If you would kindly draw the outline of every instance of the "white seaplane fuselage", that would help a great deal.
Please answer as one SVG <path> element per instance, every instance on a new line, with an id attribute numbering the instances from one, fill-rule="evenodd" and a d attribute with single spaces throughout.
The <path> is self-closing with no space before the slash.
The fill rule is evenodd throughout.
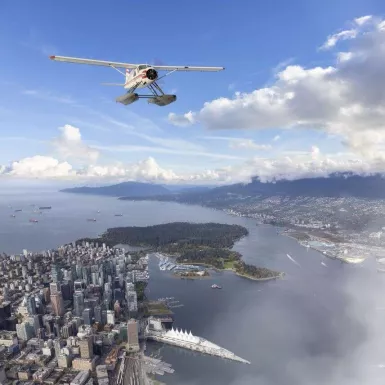
<path id="1" fill-rule="evenodd" d="M 126 80 L 124 86 L 124 88 L 129 90 L 134 87 L 137 88 L 145 88 L 155 82 L 158 78 L 158 73 L 153 67 L 146 65 L 139 65 L 138 67 L 130 71 L 126 69 Z"/>

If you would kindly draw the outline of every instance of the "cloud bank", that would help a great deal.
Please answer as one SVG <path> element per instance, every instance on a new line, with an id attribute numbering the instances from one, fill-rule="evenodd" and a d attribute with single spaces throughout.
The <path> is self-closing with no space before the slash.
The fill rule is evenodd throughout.
<path id="1" fill-rule="evenodd" d="M 216 184 L 228 184 L 242 182 L 250 182 L 252 177 L 258 176 L 262 182 L 268 182 L 283 179 L 292 180 L 307 177 L 326 177 L 332 173 L 349 171 L 356 174 L 367 175 L 378 172 L 382 173 L 385 169 L 384 161 L 380 160 L 366 161 L 358 159 L 353 160 L 337 155 L 333 157 L 322 154 L 318 147 L 314 146 L 302 155 L 286 156 L 275 159 L 255 157 L 231 166 L 204 170 L 199 172 L 177 173 L 170 169 L 163 168 L 154 158 L 150 157 L 138 162 L 125 164 L 121 162 L 105 165 L 91 164 L 76 168 L 66 161 L 60 161 L 52 157 L 39 155 L 12 162 L 8 165 L 0 165 L 0 177 L 15 177 L 26 178 L 107 181 L 111 180 L 116 181 L 130 180 L 167 183 Z"/>
<path id="2" fill-rule="evenodd" d="M 205 103 L 200 111 L 187 113 L 195 119 L 169 114 L 169 121 L 173 124 L 185 125 L 197 122 L 212 130 L 225 129 L 257 129 L 292 128 L 315 129 L 339 136 L 350 149 L 363 156 L 371 158 L 382 152 L 385 147 L 385 20 L 370 16 L 364 16 L 354 20 L 349 28 L 329 36 L 323 45 L 321 50 L 329 50 L 343 43 L 346 47 L 342 52 L 335 52 L 335 60 L 333 66 L 306 68 L 300 65 L 289 65 L 276 74 L 275 83 L 268 87 L 257 89 L 250 93 L 236 92 L 233 98 L 222 97 Z"/>

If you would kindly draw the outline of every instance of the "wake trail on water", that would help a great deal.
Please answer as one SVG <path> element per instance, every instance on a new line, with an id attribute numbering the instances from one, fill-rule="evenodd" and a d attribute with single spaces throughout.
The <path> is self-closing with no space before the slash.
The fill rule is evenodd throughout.
<path id="1" fill-rule="evenodd" d="M 328 266 L 323 262 L 321 262 L 321 266 L 322 264 L 325 268 L 326 267 Z"/>
<path id="2" fill-rule="evenodd" d="M 300 267 L 302 266 L 296 261 L 288 254 L 287 253 L 287 257 L 295 264 Z"/>

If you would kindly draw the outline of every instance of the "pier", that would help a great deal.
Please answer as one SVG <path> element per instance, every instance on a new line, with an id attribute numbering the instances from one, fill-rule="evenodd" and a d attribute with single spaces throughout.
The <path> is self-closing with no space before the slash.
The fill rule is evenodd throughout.
<path id="1" fill-rule="evenodd" d="M 152 340 L 180 347 L 194 351 L 235 361 L 243 363 L 250 364 L 250 362 L 219 346 L 200 337 L 195 336 L 185 331 L 180 331 L 173 329 L 166 331 L 160 331 L 148 329 L 146 331 L 146 337 Z"/>

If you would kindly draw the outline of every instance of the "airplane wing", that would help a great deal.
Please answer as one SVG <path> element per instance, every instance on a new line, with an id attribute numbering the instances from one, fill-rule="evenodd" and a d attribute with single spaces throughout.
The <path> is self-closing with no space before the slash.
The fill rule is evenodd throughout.
<path id="1" fill-rule="evenodd" d="M 90 59 L 79 58 L 59 56 L 54 55 L 49 57 L 52 60 L 72 63 L 94 65 L 112 67 L 116 67 L 132 69 L 136 68 L 140 64 L 135 64 L 118 62 L 106 61 Z M 224 67 L 208 67 L 186 66 L 157 66 L 155 65 L 151 67 L 161 71 L 212 71 L 210 72 L 224 70 Z"/>
<path id="2" fill-rule="evenodd" d="M 155 69 L 162 71 L 202 71 L 200 72 L 210 71 L 212 72 L 224 70 L 226 68 L 222 67 L 208 67 L 188 66 L 161 66 L 153 65 L 152 67 Z"/>
<path id="3" fill-rule="evenodd" d="M 101 66 L 113 67 L 117 67 L 131 69 L 137 68 L 138 64 L 123 63 L 121 62 L 104 61 L 91 59 L 76 58 L 72 57 L 57 56 L 53 55 L 55 56 L 50 56 L 50 60 L 80 64 L 96 65 Z"/>

